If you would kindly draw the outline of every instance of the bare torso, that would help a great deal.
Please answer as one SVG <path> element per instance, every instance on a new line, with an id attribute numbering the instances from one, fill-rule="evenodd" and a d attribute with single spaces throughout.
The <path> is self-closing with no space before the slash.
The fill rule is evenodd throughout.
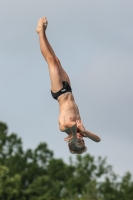
<path id="1" fill-rule="evenodd" d="M 78 107 L 75 102 L 74 98 L 71 92 L 66 92 L 68 93 L 63 94 L 58 97 L 59 106 L 60 108 L 60 112 L 58 120 L 60 129 L 62 132 L 66 132 L 69 135 L 66 139 L 65 137 L 65 141 L 69 141 L 73 138 L 73 134 L 71 128 L 76 122 L 77 130 L 77 134 L 78 139 L 81 139 L 83 137 L 87 137 L 91 139 L 96 142 L 99 142 L 101 140 L 98 136 L 91 132 L 86 130 L 83 125 L 81 119 Z M 84 145 L 84 142 L 82 141 L 83 142 L 82 145 Z"/>
<path id="2" fill-rule="evenodd" d="M 73 95 L 71 92 L 66 92 L 68 93 L 65 93 L 58 97 L 59 106 L 60 110 L 60 112 L 58 120 L 60 126 L 63 125 L 68 124 L 66 123 L 76 122 L 76 120 L 80 120 L 81 119 L 80 116 L 79 112 L 78 107 L 75 102 Z"/>

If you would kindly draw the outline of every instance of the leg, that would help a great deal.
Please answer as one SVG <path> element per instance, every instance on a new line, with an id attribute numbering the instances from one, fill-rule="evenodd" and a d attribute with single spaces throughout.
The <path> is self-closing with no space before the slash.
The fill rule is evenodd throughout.
<path id="1" fill-rule="evenodd" d="M 60 63 L 53 50 L 48 41 L 45 33 L 44 24 L 46 21 L 47 23 L 46 18 L 41 18 L 38 22 L 38 26 L 36 30 L 39 35 L 40 44 L 40 48 L 43 55 L 47 63 L 48 63 L 50 76 L 51 82 L 51 88 L 53 92 L 56 92 L 62 88 L 62 83 L 63 79 L 68 79 L 67 74 L 64 72 L 63 74 L 63 68 L 62 68 Z M 65 80 L 67 81 L 69 80 Z"/>
<path id="2" fill-rule="evenodd" d="M 55 58 L 55 56 L 54 52 L 50 50 L 49 45 L 48 46 L 46 35 L 44 29 L 44 23 L 47 22 L 43 19 L 45 18 L 40 18 L 38 22 L 38 26 L 36 30 L 39 36 L 40 46 L 40 47 L 42 54 L 44 57 L 47 63 L 49 68 L 49 72 L 51 81 L 51 90 L 54 92 L 56 92 L 62 88 L 62 83 L 60 71 L 59 66 Z"/>
<path id="3" fill-rule="evenodd" d="M 48 41 L 47 36 L 46 38 L 47 44 L 49 48 L 50 51 L 55 58 L 59 66 L 62 79 L 62 81 L 67 81 L 71 86 L 70 81 L 70 80 L 67 74 L 63 68 L 59 60 L 55 54 L 49 42 Z M 45 22 L 43 23 L 47 23 L 48 25 L 46 17 L 43 18 Z M 45 29 L 46 29 L 45 27 L 44 31 L 45 33 Z"/>
<path id="4" fill-rule="evenodd" d="M 55 57 L 56 60 L 58 64 L 60 69 L 60 73 L 61 75 L 62 81 L 66 81 L 70 84 L 68 85 L 71 85 L 70 82 L 69 76 L 68 75 L 63 68 L 59 60 L 55 54 L 51 46 L 48 41 L 47 37 L 46 36 L 47 45 L 48 45 L 50 50 Z"/>

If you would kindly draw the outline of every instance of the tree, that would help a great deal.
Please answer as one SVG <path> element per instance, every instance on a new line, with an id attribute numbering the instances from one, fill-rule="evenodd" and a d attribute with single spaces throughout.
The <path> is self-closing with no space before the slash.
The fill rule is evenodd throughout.
<path id="1" fill-rule="evenodd" d="M 13 133 L 9 135 L 7 125 L 1 122 L 0 125 L 0 200 L 68 200 L 133 200 L 133 185 L 132 176 L 130 173 L 126 173 L 121 179 L 114 173 L 111 166 L 107 164 L 106 159 L 100 157 L 96 159 L 92 156 L 88 154 L 84 155 L 85 156 L 78 155 L 75 162 L 70 158 L 69 164 L 64 163 L 63 159 L 55 159 L 52 151 L 48 147 L 46 143 L 40 143 L 34 150 L 30 149 L 24 151 L 23 149 L 22 140 L 17 135 Z"/>
<path id="2" fill-rule="evenodd" d="M 7 167 L 3 166 L 0 165 L 0 199 L 5 200 L 12 200 L 16 199 L 20 196 L 21 192 L 21 176 L 19 174 L 15 174 L 15 175 L 11 177 L 10 175 L 9 177 L 9 169 Z"/>

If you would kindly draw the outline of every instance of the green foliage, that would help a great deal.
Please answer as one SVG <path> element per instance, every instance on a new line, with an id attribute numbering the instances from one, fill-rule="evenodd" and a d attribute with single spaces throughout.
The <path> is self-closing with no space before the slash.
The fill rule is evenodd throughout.
<path id="1" fill-rule="evenodd" d="M 15 175 L 11 177 L 10 175 L 9 177 L 9 170 L 8 168 L 4 166 L 0 166 L 0 199 L 5 200 L 12 200 L 16 198 L 20 195 L 21 191 L 21 176 L 19 174 L 15 174 Z"/>
<path id="2" fill-rule="evenodd" d="M 100 157 L 96 160 L 91 155 L 87 154 L 84 156 L 78 155 L 75 163 L 72 159 L 70 156 L 70 163 L 66 164 L 62 159 L 55 159 L 51 150 L 49 150 L 47 145 L 45 142 L 38 145 L 36 149 L 33 150 L 29 149 L 26 151 L 23 150 L 22 141 L 16 134 L 8 134 L 8 128 L 6 124 L 0 122 L 0 200 L 68 200 L 133 200 L 133 184 L 132 177 L 130 173 L 126 173 L 121 179 L 114 173 L 111 166 L 107 165 L 106 160 Z"/>

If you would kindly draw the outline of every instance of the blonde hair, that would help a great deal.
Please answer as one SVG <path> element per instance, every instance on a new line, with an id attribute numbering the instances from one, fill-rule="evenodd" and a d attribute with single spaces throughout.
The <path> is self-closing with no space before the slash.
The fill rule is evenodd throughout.
<path id="1" fill-rule="evenodd" d="M 81 148 L 77 147 L 73 142 L 69 142 L 68 144 L 69 150 L 71 154 L 81 154 L 85 152 L 86 152 L 87 148 L 86 146 L 85 146 Z"/>

